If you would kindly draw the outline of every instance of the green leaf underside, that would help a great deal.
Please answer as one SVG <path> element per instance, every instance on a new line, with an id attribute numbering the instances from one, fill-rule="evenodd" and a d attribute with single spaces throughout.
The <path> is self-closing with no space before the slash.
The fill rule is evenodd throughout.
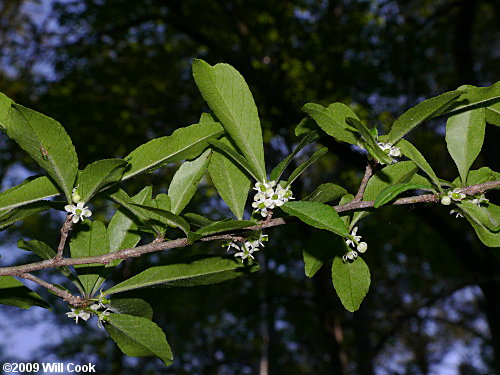
<path id="1" fill-rule="evenodd" d="M 256 225 L 256 223 L 252 221 L 244 220 L 235 220 L 233 221 L 227 221 L 217 222 L 201 228 L 196 231 L 196 235 L 197 234 L 204 236 L 210 235 L 222 232 L 227 231 L 244 228 Z"/>
<path id="2" fill-rule="evenodd" d="M 173 177 L 169 187 L 168 194 L 171 200 L 171 212 L 175 214 L 179 214 L 191 200 L 195 193 L 198 185 L 207 169 L 211 154 L 211 150 L 207 150 L 193 161 L 187 161 L 183 163 Z"/>
<path id="3" fill-rule="evenodd" d="M 220 196 L 228 206 L 237 219 L 242 220 L 243 214 L 251 183 L 251 180 L 239 164 L 236 164 L 222 152 L 215 150 L 210 161 L 208 168 L 211 179 Z M 222 137 L 221 141 L 236 152 L 234 148 L 226 137 Z"/>
<path id="4" fill-rule="evenodd" d="M 186 234 L 188 234 L 190 230 L 190 227 L 188 222 L 180 216 L 159 208 L 152 207 L 144 205 L 136 204 L 132 203 L 132 205 L 137 207 L 148 212 L 150 217 L 154 219 L 158 217 L 167 224 L 180 229 Z M 151 216 L 152 213 L 155 216 Z"/>
<path id="5" fill-rule="evenodd" d="M 7 128 L 8 116 L 14 102 L 9 98 L 7 96 L 0 92 L 0 130 L 4 130 Z"/>
<path id="6" fill-rule="evenodd" d="M 226 156 L 231 159 L 234 164 L 238 165 L 257 181 L 264 181 L 259 179 L 259 173 L 250 162 L 241 155 L 233 148 L 227 144 L 218 140 L 214 139 L 210 140 L 210 144 L 218 151 L 223 153 Z"/>
<path id="7" fill-rule="evenodd" d="M 117 313 L 135 316 L 145 318 L 152 321 L 153 315 L 153 310 L 151 306 L 145 301 L 141 299 L 137 298 L 114 298 L 110 300 L 109 307 L 112 312 Z"/>
<path id="8" fill-rule="evenodd" d="M 120 181 L 127 165 L 126 161 L 119 159 L 103 159 L 105 160 L 100 160 L 88 165 L 77 178 L 78 193 L 81 197 L 81 201 L 87 202 L 102 189 L 113 183 Z"/>
<path id="9" fill-rule="evenodd" d="M 485 112 L 484 108 L 479 108 L 463 112 L 450 116 L 446 124 L 446 141 L 448 150 L 458 169 L 462 182 L 462 186 L 465 186 L 467 179 L 467 174 L 472 164 L 478 155 L 483 145 L 485 132 Z"/>
<path id="10" fill-rule="evenodd" d="M 340 141 L 343 141 L 355 145 L 357 145 L 359 138 L 356 129 L 347 124 L 345 120 L 349 117 L 358 119 L 357 117 L 351 109 L 342 103 L 333 103 L 326 108 L 318 104 L 312 103 L 308 103 L 301 109 L 312 118 L 324 132 Z"/>
<path id="11" fill-rule="evenodd" d="M 47 201 L 39 201 L 26 206 L 20 207 L 8 212 L 2 212 L 0 218 L 0 230 L 16 222 L 34 214 L 49 210 L 54 207 Z"/>
<path id="12" fill-rule="evenodd" d="M 55 120 L 42 114 L 19 105 L 15 104 L 9 112 L 7 131 L 8 136 L 14 140 L 48 173 L 61 189 L 64 193 L 68 201 L 71 202 L 71 194 L 78 169 L 78 161 L 75 149 L 68 135 L 62 126 Z"/>
<path id="13" fill-rule="evenodd" d="M 313 142 L 319 138 L 319 135 L 317 131 L 312 131 L 302 138 L 302 139 L 295 149 L 273 169 L 270 175 L 270 181 L 278 181 L 286 167 L 295 156 L 305 147 Z"/>
<path id="14" fill-rule="evenodd" d="M 114 286 L 105 292 L 111 294 L 142 288 L 151 287 L 190 287 L 194 286 L 214 284 L 240 276 L 244 274 L 257 271 L 259 267 L 257 263 L 253 263 L 246 265 L 232 256 L 223 256 L 206 255 L 186 259 L 181 263 L 152 267 L 125 281 Z"/>
<path id="15" fill-rule="evenodd" d="M 42 241 L 34 240 L 26 241 L 20 239 L 17 243 L 18 248 L 28 251 L 30 251 L 34 253 L 44 260 L 48 260 L 53 258 L 56 256 L 56 252 L 52 248 Z M 57 267 L 57 268 L 61 273 L 69 279 L 78 282 L 74 275 L 71 271 L 69 267 L 65 266 Z"/>
<path id="16" fill-rule="evenodd" d="M 348 117 L 346 120 L 347 123 L 357 129 L 361 135 L 365 143 L 368 152 L 375 158 L 379 161 L 388 164 L 392 163 L 392 158 L 380 148 L 372 133 L 360 120 L 356 118 Z"/>
<path id="17" fill-rule="evenodd" d="M 485 116 L 486 122 L 493 125 L 500 126 L 500 102 L 497 102 L 485 108 Z"/>
<path id="18" fill-rule="evenodd" d="M 60 194 L 58 187 L 53 183 L 51 179 L 45 176 L 34 178 L 29 178 L 19 185 L 0 193 L 0 211 L 8 210 L 53 197 Z"/>
<path id="19" fill-rule="evenodd" d="M 332 183 L 327 183 L 319 186 L 309 195 L 302 200 L 308 201 L 312 201 L 324 203 L 330 202 L 340 198 L 349 192 L 342 187 Z"/>
<path id="20" fill-rule="evenodd" d="M 150 172 L 167 164 L 172 163 L 186 159 L 194 159 L 204 151 L 208 145 L 208 139 L 220 136 L 223 132 L 222 126 L 218 123 L 204 123 L 200 124 L 195 124 L 182 128 L 176 130 L 169 136 L 154 139 L 140 146 L 130 153 L 125 159 L 130 165 L 123 175 L 122 180 L 131 178 L 141 173 Z"/>
<path id="21" fill-rule="evenodd" d="M 70 241 L 70 252 L 72 258 L 97 256 L 109 253 L 109 242 L 105 224 L 99 221 L 85 221 L 78 224 L 78 226 Z M 103 264 L 83 264 L 81 265 L 75 265 L 75 269 L 87 295 L 91 296 L 95 285 L 102 273 L 104 268 Z"/>
<path id="22" fill-rule="evenodd" d="M 345 246 L 344 239 L 329 232 L 323 231 L 315 233 L 307 239 L 302 250 L 305 270 L 305 275 L 308 277 L 313 277 L 316 272 L 321 268 L 324 263 L 334 258 L 339 253 L 344 252 Z"/>
<path id="23" fill-rule="evenodd" d="M 418 169 L 417 165 L 412 161 L 403 161 L 385 167 L 373 175 L 368 182 L 363 197 L 363 201 L 371 201 L 376 199 L 380 192 L 389 186 L 397 184 L 405 183 L 410 181 L 416 173 Z"/>
<path id="24" fill-rule="evenodd" d="M 401 138 L 417 126 L 425 121 L 437 116 L 441 114 L 452 105 L 455 101 L 462 93 L 461 91 L 457 90 L 455 91 L 447 92 L 440 95 L 421 102 L 405 112 L 394 122 L 388 135 L 388 142 L 394 144 L 398 142 Z"/>
<path id="25" fill-rule="evenodd" d="M 266 177 L 264 159 L 262 132 L 257 110 L 253 97 L 244 79 L 238 71 L 228 64 L 218 64 L 211 66 L 203 60 L 195 59 L 192 65 L 194 79 L 201 94 L 215 115 L 220 120 L 226 131 L 247 160 L 255 167 L 256 176 L 259 181 L 264 181 Z"/>
<path id="26" fill-rule="evenodd" d="M 146 318 L 122 314 L 110 314 L 109 318 L 109 322 L 105 324 L 106 331 L 117 344 L 121 351 L 128 356 L 137 357 L 146 357 L 151 356 L 160 358 L 166 366 L 170 365 L 174 359 L 171 350 L 164 333 L 155 323 Z"/>
<path id="27" fill-rule="evenodd" d="M 500 207 L 490 203 L 486 206 L 479 206 L 469 201 L 464 200 L 458 203 L 458 207 L 465 213 L 468 218 L 474 221 L 488 230 L 492 232 L 498 232 L 500 229 Z"/>
<path id="28" fill-rule="evenodd" d="M 440 183 L 438 178 L 433 170 L 422 154 L 420 152 L 414 145 L 407 141 L 402 139 L 395 145 L 400 148 L 403 155 L 407 157 L 414 162 L 415 162 L 418 167 L 427 174 L 435 186 L 439 191 L 442 191 Z"/>
<path id="29" fill-rule="evenodd" d="M 400 194 L 404 192 L 409 190 L 424 189 L 428 189 L 428 186 L 419 184 L 411 183 L 401 183 L 394 185 L 390 186 L 381 191 L 374 201 L 374 208 L 377 208 L 387 203 L 388 203 L 394 199 Z"/>
<path id="30" fill-rule="evenodd" d="M 207 226 L 215 223 L 215 221 L 210 220 L 201 215 L 200 215 L 193 213 L 186 213 L 182 215 L 190 222 L 190 223 L 200 227 Z"/>
<path id="31" fill-rule="evenodd" d="M 476 170 L 470 170 L 468 174 L 467 181 L 467 185 L 472 185 L 479 184 L 491 181 L 495 181 L 500 180 L 500 173 L 494 171 L 487 167 L 483 167 Z M 460 183 L 459 178 L 453 181 L 453 185 L 458 186 Z"/>
<path id="32" fill-rule="evenodd" d="M 362 258 L 358 257 L 353 261 L 344 262 L 341 257 L 337 257 L 333 260 L 332 267 L 332 279 L 334 287 L 344 307 L 351 312 L 358 310 L 369 289 L 370 283 L 370 272 L 368 267 Z"/>
<path id="33" fill-rule="evenodd" d="M 308 117 L 304 117 L 295 128 L 294 132 L 296 137 L 301 137 L 306 135 L 312 132 L 313 131 L 320 131 L 321 129 L 312 118 Z"/>
<path id="34" fill-rule="evenodd" d="M 288 180 L 286 184 L 286 186 L 288 186 L 292 184 L 305 170 L 317 160 L 329 151 L 328 150 L 325 146 L 315 152 L 309 159 L 300 165 L 293 171 Z"/>
<path id="35" fill-rule="evenodd" d="M 478 237 L 486 246 L 494 248 L 500 247 L 500 231 L 494 232 L 487 229 L 483 226 L 477 223 L 476 219 L 473 218 L 464 212 L 465 217 L 473 227 Z"/>
<path id="36" fill-rule="evenodd" d="M 287 202 L 281 207 L 283 211 L 298 218 L 305 223 L 316 228 L 328 230 L 343 237 L 347 237 L 350 235 L 346 226 L 333 207 L 317 202 L 301 201 L 296 202 Z"/>
<path id="37" fill-rule="evenodd" d="M 11 276 L 0 276 L 0 304 L 8 305 L 18 307 L 23 309 L 27 309 L 33 306 L 37 306 L 50 309 L 50 305 L 36 293 L 27 287 L 21 282 Z"/>

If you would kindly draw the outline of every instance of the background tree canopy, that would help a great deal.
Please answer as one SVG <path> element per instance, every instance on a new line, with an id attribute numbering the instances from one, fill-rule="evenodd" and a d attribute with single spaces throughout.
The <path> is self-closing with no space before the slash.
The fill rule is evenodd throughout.
<path id="1" fill-rule="evenodd" d="M 465 84 L 489 85 L 499 78 L 500 31 L 498 26 L 499 2 L 494 0 L 388 1 L 320 1 L 118 0 L 52 1 L 4 0 L 0 6 L 0 91 L 60 121 L 74 140 L 82 166 L 105 157 L 122 157 L 150 138 L 169 134 L 177 127 L 197 122 L 201 112 L 207 109 L 191 77 L 191 61 L 198 56 L 211 63 L 228 62 L 242 73 L 254 94 L 263 126 L 267 160 L 274 166 L 293 147 L 295 126 L 304 116 L 301 107 L 309 101 L 327 105 L 337 100 L 350 106 L 366 121 L 386 131 L 394 117 L 423 99 Z M 55 353 L 59 358 L 93 360 L 100 373 L 125 374 L 163 373 L 174 374 L 356 374 L 500 374 L 500 252 L 482 245 L 465 222 L 448 220 L 446 207 L 391 207 L 362 222 L 364 238 L 369 239 L 371 251 L 365 255 L 374 279 L 368 297 L 357 314 L 346 313 L 333 291 L 328 272 L 322 271 L 310 280 L 304 276 L 301 247 L 310 233 L 302 233 L 299 223 L 269 231 L 270 241 L 261 256 L 262 271 L 221 285 L 166 291 L 162 300 L 140 293 L 155 307 L 155 319 L 165 330 L 177 359 L 171 367 L 160 370 L 158 359 L 125 359 L 100 330 L 84 330 L 56 344 L 46 343 L 33 360 Z M 334 182 L 352 190 L 360 181 L 365 157 L 346 145 L 332 142 L 330 149 L 337 152 L 319 162 L 294 189 L 294 194 L 302 198 L 320 183 Z M 435 120 L 412 134 L 412 142 L 422 147 L 440 176 L 453 178 L 456 174 L 452 160 L 444 153 L 443 120 Z M 21 173 L 37 173 L 36 165 L 23 156 L 31 171 L 21 170 L 13 161 L 22 159 L 21 151 L 1 134 L 0 174 L 3 191 Z M 491 126 L 477 163 L 498 170 L 500 128 Z M 192 201 L 191 210 L 216 218 L 231 215 L 207 180 L 201 191 L 212 203 L 208 207 Z M 35 236 L 53 244 L 57 237 L 57 226 L 34 219 L 15 229 L 28 239 Z M 168 261 L 170 253 L 125 261 L 114 275 L 116 282 L 151 265 Z M 175 170 L 170 167 L 152 175 L 158 193 L 167 190 L 164 182 Z M 6 234 L 1 255 L 15 249 Z M 60 328 L 71 325 L 61 311 Z M 196 252 L 196 247 L 177 251 Z"/>

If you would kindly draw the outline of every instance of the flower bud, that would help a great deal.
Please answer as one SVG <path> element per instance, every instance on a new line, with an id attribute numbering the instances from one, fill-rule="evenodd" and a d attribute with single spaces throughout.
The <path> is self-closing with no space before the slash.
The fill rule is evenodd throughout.
<path id="1" fill-rule="evenodd" d="M 360 242 L 357 246 L 357 251 L 359 251 L 361 253 L 367 252 L 366 251 L 368 247 L 367 243 L 365 242 Z"/>
<path id="2" fill-rule="evenodd" d="M 441 204 L 446 205 L 450 205 L 451 203 L 451 197 L 447 195 L 446 195 L 441 198 Z"/>
<path id="3" fill-rule="evenodd" d="M 73 202 L 76 203 L 80 202 L 81 198 L 81 197 L 78 193 L 74 192 L 76 193 L 73 193 L 71 197 Z"/>

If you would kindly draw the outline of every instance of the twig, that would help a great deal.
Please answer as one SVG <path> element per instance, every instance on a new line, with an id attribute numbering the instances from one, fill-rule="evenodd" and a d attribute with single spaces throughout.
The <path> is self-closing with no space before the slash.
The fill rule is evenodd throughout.
<path id="1" fill-rule="evenodd" d="M 72 295 L 71 293 L 66 290 L 62 290 L 51 284 L 35 276 L 28 273 L 19 273 L 14 276 L 16 276 L 28 280 L 32 281 L 54 293 L 56 295 L 62 298 L 71 305 L 76 306 L 84 306 L 87 302 L 83 299 L 77 296 Z"/>
<path id="2" fill-rule="evenodd" d="M 184 247 L 192 243 L 186 238 L 173 240 L 164 242 L 153 242 L 149 244 L 133 248 L 126 249 L 103 255 L 89 257 L 53 259 L 22 265 L 0 268 L 0 276 L 9 275 L 19 276 L 21 274 L 54 267 L 96 263 L 107 264 L 116 259 L 125 259 L 133 257 L 138 257 L 144 254 L 165 250 Z M 391 205 L 401 205 L 434 202 L 439 202 L 440 198 L 439 194 L 426 194 L 423 195 L 401 198 L 394 201 Z M 237 230 L 254 231 L 283 225 L 295 219 L 290 218 L 276 218 L 268 221 L 266 220 L 255 225 L 243 228 Z M 487 190 L 500 187 L 500 180 L 481 184 L 474 185 L 460 189 L 470 195 L 484 192 Z M 366 201 L 354 202 L 332 207 L 338 212 L 342 212 L 359 209 L 364 209 L 373 207 L 375 201 Z M 221 232 L 221 234 L 203 238 L 199 241 L 206 242 L 221 240 L 228 240 L 241 238 L 234 234 Z"/>
<path id="3" fill-rule="evenodd" d="M 72 215 L 68 214 L 64 223 L 60 230 L 61 234 L 61 236 L 57 251 L 57 253 L 54 259 L 57 262 L 61 260 L 63 256 L 63 253 L 65 245 L 69 232 L 71 229 L 73 224 L 72 219 Z"/>
<path id="4" fill-rule="evenodd" d="M 365 189 L 368 182 L 373 172 L 373 169 L 370 162 L 368 161 L 366 165 L 365 173 L 360 184 L 358 191 L 355 197 L 352 202 L 358 202 L 362 200 Z"/>

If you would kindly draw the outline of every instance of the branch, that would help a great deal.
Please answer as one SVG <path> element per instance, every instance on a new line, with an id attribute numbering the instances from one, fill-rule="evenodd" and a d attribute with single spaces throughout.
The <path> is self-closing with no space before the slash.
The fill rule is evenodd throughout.
<path id="1" fill-rule="evenodd" d="M 366 166 L 365 173 L 360 184 L 358 191 L 353 201 L 354 202 L 358 202 L 362 200 L 365 189 L 368 182 L 373 172 L 372 166 L 371 166 L 370 162 L 367 162 Z"/>
<path id="2" fill-rule="evenodd" d="M 60 230 L 61 234 L 60 242 L 57 251 L 56 257 L 54 259 L 59 262 L 62 258 L 65 245 L 69 232 L 71 229 L 73 224 L 72 219 L 72 215 L 68 214 L 64 223 Z"/>
<path id="3" fill-rule="evenodd" d="M 32 281 L 51 291 L 53 293 L 63 299 L 71 305 L 76 306 L 84 306 L 87 302 L 83 299 L 77 296 L 72 295 L 69 291 L 57 288 L 57 287 L 35 276 L 28 273 L 19 273 L 15 275 L 13 275 L 21 278 Z"/>
<path id="4" fill-rule="evenodd" d="M 112 253 L 97 256 L 73 258 L 63 258 L 59 260 L 55 258 L 43 261 L 23 265 L 0 268 L 0 276 L 9 275 L 19 276 L 21 274 L 61 266 L 67 266 L 96 263 L 107 264 L 116 259 L 125 259 L 134 257 L 138 257 L 144 254 L 188 246 L 193 243 L 186 238 L 173 240 L 164 242 L 158 242 L 154 241 L 146 245 L 117 251 Z M 440 194 L 426 194 L 416 196 L 401 198 L 394 201 L 391 205 L 402 205 L 433 202 L 440 202 Z M 243 230 L 248 231 L 254 231 L 284 225 L 296 219 L 293 218 L 276 218 L 257 223 L 256 225 L 239 229 L 238 232 Z M 500 188 L 500 180 L 463 187 L 461 191 L 471 195 L 481 193 L 491 189 Z M 375 201 L 365 201 L 353 202 L 332 207 L 338 212 L 342 212 L 373 207 Z M 221 234 L 202 238 L 200 242 L 209 242 L 219 240 L 235 240 L 239 241 L 242 237 L 235 234 L 221 232 Z"/>

